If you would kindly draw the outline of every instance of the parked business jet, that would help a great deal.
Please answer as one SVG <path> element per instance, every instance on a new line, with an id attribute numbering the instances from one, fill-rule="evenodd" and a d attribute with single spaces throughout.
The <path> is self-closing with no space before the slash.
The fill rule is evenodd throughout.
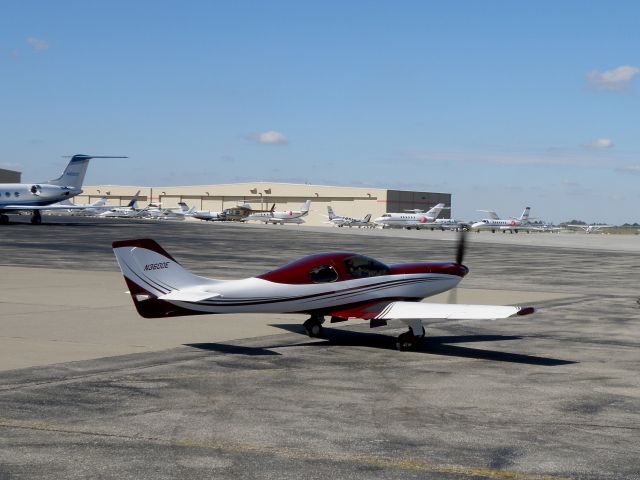
<path id="1" fill-rule="evenodd" d="M 364 218 L 356 218 L 336 215 L 331 206 L 327 206 L 328 216 L 329 221 L 326 223 L 330 223 L 340 227 L 345 227 L 343 226 L 354 227 L 354 226 L 361 227 L 373 227 L 374 225 L 371 221 L 371 214 L 367 214 Z"/>
<path id="2" fill-rule="evenodd" d="M 225 215 L 221 212 L 216 212 L 201 210 L 196 210 L 194 205 L 190 210 L 186 203 L 180 201 L 179 205 L 181 206 L 182 210 L 186 212 L 185 215 L 189 217 L 195 218 L 200 220 L 211 221 L 221 221 L 225 220 Z"/>
<path id="3" fill-rule="evenodd" d="M 149 205 L 147 208 L 140 211 L 138 216 L 145 218 L 168 220 L 183 220 L 194 212 L 195 212 L 195 206 L 190 209 L 184 202 L 179 202 L 179 208 L 163 208 L 158 205 Z"/>
<path id="4" fill-rule="evenodd" d="M 436 229 L 447 230 L 453 230 L 457 231 L 463 229 L 467 229 L 468 225 L 466 222 L 459 220 L 442 218 L 440 219 L 436 219 L 431 226 L 432 230 Z"/>
<path id="5" fill-rule="evenodd" d="M 309 214 L 308 213 L 310 208 L 311 201 L 307 200 L 302 206 L 300 211 L 277 211 L 261 212 L 253 213 L 246 217 L 243 221 L 259 221 L 265 223 L 281 224 L 290 223 L 299 224 L 304 223 L 303 217 Z"/>
<path id="6" fill-rule="evenodd" d="M 277 269 L 255 277 L 225 281 L 196 276 L 185 269 L 157 243 L 149 238 L 113 242 L 113 249 L 135 307 L 140 315 L 146 318 L 162 318 L 187 315 L 232 313 L 293 313 L 310 315 L 303 325 L 310 337 L 321 337 L 325 316 L 329 316 L 332 323 L 357 318 L 369 321 L 372 328 L 386 325 L 388 320 L 401 320 L 409 328 L 396 339 L 396 347 L 401 350 L 415 346 L 425 335 L 424 324 L 437 319 L 462 320 L 487 320 L 534 313 L 534 307 L 444 304 L 421 303 L 421 299 L 455 288 L 469 270 L 463 263 L 465 236 L 460 236 L 455 262 L 414 262 L 389 265 L 361 254 L 344 252 L 322 253 L 308 256 Z"/>
<path id="7" fill-rule="evenodd" d="M 485 230 L 491 230 L 493 234 L 498 230 L 504 232 L 509 231 L 512 233 L 517 233 L 520 231 L 525 231 L 529 232 L 533 228 L 529 220 L 530 207 L 526 207 L 519 218 L 504 219 L 500 219 L 494 211 L 485 211 L 490 213 L 490 218 L 486 218 L 471 225 L 471 229 L 478 231 Z"/>
<path id="8" fill-rule="evenodd" d="M 139 198 L 140 191 L 138 190 L 126 206 L 113 207 L 108 210 L 101 213 L 97 216 L 104 217 L 123 217 L 127 218 L 136 217 L 140 211 L 137 207 L 137 202 Z"/>
<path id="9" fill-rule="evenodd" d="M 597 233 L 602 233 L 601 230 L 602 229 L 612 228 L 616 226 L 612 225 L 588 225 L 572 224 L 568 224 L 570 225 L 566 225 L 566 227 L 577 228 L 579 228 L 583 230 L 586 234 Z"/>
<path id="10" fill-rule="evenodd" d="M 430 224 L 434 223 L 441 211 L 451 207 L 446 207 L 444 203 L 440 203 L 435 206 L 426 212 L 418 209 L 411 210 L 407 210 L 406 213 L 386 213 L 374 220 L 375 224 L 380 225 L 384 228 L 391 227 L 403 227 L 408 229 L 413 228 L 417 230 L 426 227 Z"/>
<path id="11" fill-rule="evenodd" d="M 82 192 L 81 188 L 90 159 L 95 158 L 128 158 L 119 156 L 94 156 L 79 154 L 73 156 L 61 176 L 51 181 L 32 184 L 0 184 L 0 223 L 6 224 L 10 221 L 7 213 L 18 213 L 22 211 L 32 211 L 31 224 L 38 224 L 42 223 L 41 210 L 67 210 L 83 207 L 73 207 L 68 205 L 56 206 L 55 203 L 74 197 Z"/>
<path id="12" fill-rule="evenodd" d="M 113 207 L 106 205 L 108 198 L 106 197 L 102 197 L 93 203 L 85 204 L 72 203 L 70 200 L 64 200 L 60 202 L 53 204 L 54 207 L 59 205 L 69 207 L 65 210 L 60 211 L 55 209 L 56 213 L 65 213 L 78 216 L 94 216 Z"/>

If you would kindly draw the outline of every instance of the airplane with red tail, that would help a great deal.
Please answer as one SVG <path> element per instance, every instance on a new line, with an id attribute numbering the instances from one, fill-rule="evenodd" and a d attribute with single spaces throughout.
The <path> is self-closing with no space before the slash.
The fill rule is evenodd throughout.
<path id="1" fill-rule="evenodd" d="M 305 314 L 310 317 L 303 324 L 309 336 L 321 338 L 325 317 L 329 317 L 332 323 L 357 318 L 369 321 L 371 328 L 386 325 L 388 320 L 402 320 L 409 328 L 397 338 L 396 345 L 400 351 L 414 346 L 425 336 L 424 324 L 436 319 L 467 320 L 492 320 L 533 313 L 534 307 L 421 303 L 423 299 L 455 288 L 469 270 L 462 262 L 465 248 L 464 232 L 460 238 L 455 262 L 418 262 L 387 265 L 368 256 L 345 252 L 323 253 L 308 256 L 258 276 L 237 280 L 217 280 L 195 275 L 186 270 L 153 239 L 138 239 L 113 242 L 114 252 L 138 313 L 145 318 L 157 318 L 189 315 L 235 313 L 290 313 Z"/>

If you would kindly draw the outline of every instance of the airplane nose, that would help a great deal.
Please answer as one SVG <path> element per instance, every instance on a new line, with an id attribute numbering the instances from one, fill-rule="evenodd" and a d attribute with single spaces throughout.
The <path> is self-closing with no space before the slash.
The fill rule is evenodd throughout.
<path id="1" fill-rule="evenodd" d="M 466 266 L 462 264 L 453 264 L 450 268 L 451 274 L 456 275 L 462 277 L 466 276 L 469 272 L 469 268 Z"/>

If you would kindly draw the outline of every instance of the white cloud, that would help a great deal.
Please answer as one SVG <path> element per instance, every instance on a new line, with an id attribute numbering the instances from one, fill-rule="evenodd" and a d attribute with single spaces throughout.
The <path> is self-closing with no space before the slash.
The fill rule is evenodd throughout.
<path id="1" fill-rule="evenodd" d="M 585 145 L 585 147 L 593 149 L 605 149 L 614 147 L 614 143 L 611 139 L 607 138 L 598 138 L 589 143 Z"/>
<path id="2" fill-rule="evenodd" d="M 32 37 L 27 38 L 27 43 L 36 51 L 44 51 L 48 50 L 49 46 L 48 42 L 44 40 L 39 39 Z"/>
<path id="3" fill-rule="evenodd" d="M 271 130 L 269 131 L 255 134 L 250 136 L 252 140 L 260 144 L 269 145 L 284 145 L 288 144 L 288 140 L 286 136 L 282 133 L 275 131 Z"/>
<path id="4" fill-rule="evenodd" d="M 627 65 L 625 65 L 614 69 L 602 72 L 595 70 L 588 73 L 587 76 L 589 83 L 599 90 L 608 91 L 622 91 L 626 89 L 635 76 L 640 75 L 640 68 Z"/>
<path id="5" fill-rule="evenodd" d="M 636 174 L 640 174 L 640 165 L 627 165 L 629 166 L 624 166 L 617 169 L 617 171 L 624 173 Z"/>

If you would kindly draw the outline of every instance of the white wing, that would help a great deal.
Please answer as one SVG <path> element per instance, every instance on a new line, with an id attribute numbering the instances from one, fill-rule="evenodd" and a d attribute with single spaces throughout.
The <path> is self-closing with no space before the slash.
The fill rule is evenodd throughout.
<path id="1" fill-rule="evenodd" d="M 479 210 L 477 211 L 488 213 L 491 219 L 495 220 L 499 220 L 500 219 L 496 212 L 492 210 Z"/>
<path id="2" fill-rule="evenodd" d="M 405 302 L 400 301 L 391 303 L 384 308 L 381 313 L 376 316 L 376 319 L 441 319 L 464 320 L 492 320 L 506 318 L 515 315 L 526 315 L 534 312 L 533 307 L 481 305 L 445 304 L 441 304 L 414 302 Z"/>
<path id="3" fill-rule="evenodd" d="M 49 205 L 5 205 L 0 207 L 0 209 L 5 210 L 13 210 L 17 211 L 24 210 L 22 211 L 43 210 L 66 210 L 77 209 L 81 210 L 89 208 L 85 206 L 67 205 L 61 205 L 51 204 Z"/>

